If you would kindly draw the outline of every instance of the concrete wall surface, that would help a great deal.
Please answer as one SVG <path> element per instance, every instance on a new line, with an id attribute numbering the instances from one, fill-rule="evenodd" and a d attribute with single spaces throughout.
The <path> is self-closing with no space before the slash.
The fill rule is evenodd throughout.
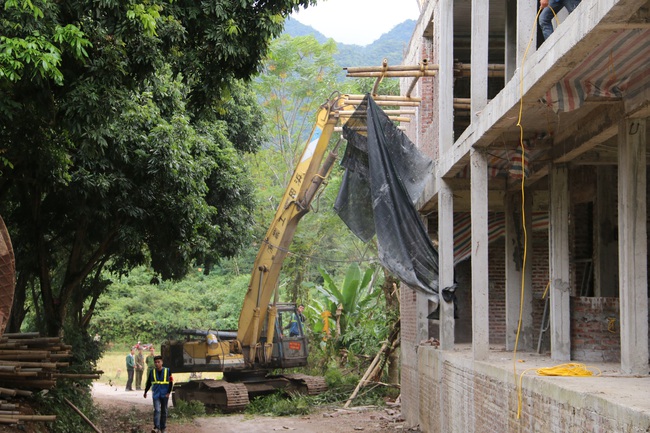
<path id="1" fill-rule="evenodd" d="M 462 433 L 469 432 L 492 433 L 516 432 L 521 433 L 564 433 L 569 432 L 618 433 L 645 433 L 650 431 L 650 377 L 633 377 L 621 375 L 618 364 L 589 364 L 586 368 L 601 376 L 539 376 L 536 369 L 557 366 L 548 358 L 535 354 L 523 353 L 514 358 L 511 352 L 491 351 L 489 360 L 478 362 L 472 360 L 471 347 L 460 347 L 452 351 L 441 351 L 431 346 L 418 346 L 416 371 L 402 371 L 412 377 L 417 374 L 420 399 L 416 411 L 403 406 L 403 414 L 410 426 L 418 426 L 423 433 Z M 521 381 L 521 393 L 517 385 Z"/>

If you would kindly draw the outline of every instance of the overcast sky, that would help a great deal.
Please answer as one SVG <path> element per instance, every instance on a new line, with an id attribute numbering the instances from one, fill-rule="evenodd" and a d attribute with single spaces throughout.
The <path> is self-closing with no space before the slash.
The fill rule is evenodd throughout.
<path id="1" fill-rule="evenodd" d="M 370 44 L 399 24 L 409 19 L 417 20 L 419 16 L 418 4 L 417 0 L 319 0 L 317 6 L 305 9 L 296 14 L 292 14 L 292 18 L 306 25 L 311 26 L 327 37 L 332 38 L 337 42 L 349 44 L 364 45 Z"/>

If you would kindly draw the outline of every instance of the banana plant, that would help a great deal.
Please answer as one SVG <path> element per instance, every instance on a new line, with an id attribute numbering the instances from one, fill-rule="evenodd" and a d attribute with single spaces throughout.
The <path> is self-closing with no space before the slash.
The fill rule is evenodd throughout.
<path id="1" fill-rule="evenodd" d="M 331 318 L 335 324 L 336 333 L 344 336 L 347 328 L 358 323 L 362 316 L 363 309 L 374 299 L 379 295 L 380 291 L 372 289 L 375 273 L 375 269 L 371 267 L 363 273 L 357 264 L 352 264 L 348 269 L 345 278 L 341 287 L 339 288 L 330 275 L 322 268 L 318 268 L 324 280 L 324 286 L 318 286 L 319 292 L 324 295 L 327 301 L 325 304 L 331 314 Z"/>

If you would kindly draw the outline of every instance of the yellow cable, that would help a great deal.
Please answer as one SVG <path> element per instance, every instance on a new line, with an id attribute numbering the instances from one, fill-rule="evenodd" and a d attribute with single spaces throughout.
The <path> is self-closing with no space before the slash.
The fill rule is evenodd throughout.
<path id="1" fill-rule="evenodd" d="M 537 27 L 537 23 L 542 9 L 540 8 L 536 15 L 534 23 L 531 29 L 531 33 L 522 61 L 520 69 L 520 103 L 517 126 L 520 128 L 520 145 L 522 150 L 521 159 L 522 176 L 521 181 L 521 206 L 522 224 L 524 240 L 524 245 L 522 269 L 519 318 L 513 354 L 513 362 L 515 381 L 517 385 L 518 402 L 517 415 L 517 419 L 521 418 L 522 398 L 522 378 L 525 373 L 535 369 L 528 369 L 522 372 L 518 381 L 516 367 L 517 361 L 516 356 L 522 321 L 525 286 L 525 273 L 527 258 L 527 249 L 528 243 L 525 212 L 525 176 L 526 178 L 525 161 L 524 130 L 521 123 L 523 110 L 524 82 L 524 64 Z M 538 375 L 544 375 L 585 376 L 588 374 L 570 374 L 578 369 L 570 367 L 564 367 L 570 365 L 580 365 L 578 364 L 562 364 L 564 365 L 543 369 L 545 368 L 537 369 Z M 552 12 L 559 26 L 559 20 L 555 12 L 550 6 L 547 6 Z M 568 374 L 547 374 L 550 372 L 558 372 L 561 371 Z M 545 290 L 544 297 L 550 286 L 550 280 Z"/>
<path id="2" fill-rule="evenodd" d="M 525 273 L 527 258 L 527 242 L 528 242 L 526 225 L 525 210 L 525 179 L 526 175 L 525 166 L 525 147 L 523 142 L 524 138 L 524 131 L 521 122 L 523 110 L 523 103 L 524 87 L 523 89 L 524 77 L 523 73 L 525 61 L 536 30 L 536 24 L 542 9 L 539 9 L 535 19 L 535 23 L 531 29 L 531 33 L 522 61 L 520 69 L 520 103 L 517 126 L 520 128 L 520 145 L 522 149 L 521 160 L 522 175 L 521 180 L 521 206 L 522 224 L 524 240 L 524 246 L 522 268 L 519 316 L 515 344 L 513 351 L 513 366 L 515 379 L 515 383 L 517 383 L 516 357 L 522 322 L 523 309 L 525 285 Z M 518 397 L 518 401 L 517 420 L 520 416 L 522 403 L 522 396 L 521 379 L 517 387 Z"/>

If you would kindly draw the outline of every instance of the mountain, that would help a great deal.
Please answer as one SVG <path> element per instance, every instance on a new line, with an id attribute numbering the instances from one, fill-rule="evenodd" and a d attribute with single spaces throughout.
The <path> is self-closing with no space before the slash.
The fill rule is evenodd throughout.
<path id="1" fill-rule="evenodd" d="M 350 44 L 336 43 L 339 53 L 333 57 L 341 67 L 367 66 L 380 66 L 384 58 L 388 59 L 388 65 L 395 65 L 401 64 L 403 54 L 415 28 L 416 21 L 412 20 L 407 20 L 396 26 L 371 44 L 364 46 Z M 310 26 L 305 25 L 294 19 L 289 18 L 285 23 L 284 33 L 294 37 L 310 35 L 314 36 L 319 43 L 324 43 L 328 38 Z"/>

